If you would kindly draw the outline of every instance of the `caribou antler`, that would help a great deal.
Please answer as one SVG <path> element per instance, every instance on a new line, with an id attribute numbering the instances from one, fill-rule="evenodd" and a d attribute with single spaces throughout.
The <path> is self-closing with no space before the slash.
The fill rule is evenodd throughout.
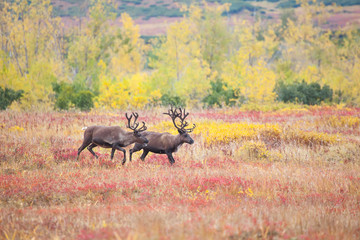
<path id="1" fill-rule="evenodd" d="M 171 107 L 168 111 L 168 113 L 164 113 L 165 115 L 169 115 L 171 118 L 175 127 L 181 132 L 192 132 L 196 126 L 194 123 L 192 128 L 185 129 L 185 127 L 187 127 L 189 125 L 187 121 L 185 121 L 186 117 L 190 114 L 188 112 L 187 114 L 184 108 L 183 110 L 180 108 L 174 110 L 172 106 Z M 176 122 L 176 118 L 179 118 L 180 120 L 180 127 Z M 179 112 L 177 111 L 178 109 L 179 111 Z"/>
<path id="2" fill-rule="evenodd" d="M 139 125 L 140 124 L 136 122 L 138 117 L 138 113 L 134 112 L 136 113 L 133 112 L 131 116 L 130 114 L 130 118 L 126 112 L 125 115 L 128 121 L 128 123 L 127 127 L 135 132 L 142 132 L 146 130 L 148 128 L 145 126 L 145 122 L 142 122 L 143 124 L 141 128 L 137 129 Z M 134 115 L 134 121 L 133 125 L 129 124 L 131 123 L 131 120 Z"/>

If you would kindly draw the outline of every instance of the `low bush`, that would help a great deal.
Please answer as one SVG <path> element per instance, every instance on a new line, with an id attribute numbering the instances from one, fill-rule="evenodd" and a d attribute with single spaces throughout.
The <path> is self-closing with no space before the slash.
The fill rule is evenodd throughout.
<path id="1" fill-rule="evenodd" d="M 78 89 L 72 84 L 62 82 L 58 83 L 53 83 L 53 90 L 55 93 L 55 108 L 63 110 L 67 110 L 72 107 L 75 107 L 83 111 L 87 111 L 94 107 L 93 99 L 94 95 L 90 90 L 82 89 Z"/>
<path id="2" fill-rule="evenodd" d="M 167 93 L 163 95 L 162 95 L 160 99 L 161 103 L 161 105 L 168 107 L 169 106 L 180 107 L 184 107 L 186 106 L 185 99 L 184 99 L 179 96 L 170 94 L 171 93 Z"/>
<path id="3" fill-rule="evenodd" d="M 211 89 L 209 90 L 209 94 L 203 99 L 203 103 L 207 106 L 211 107 L 216 106 L 214 107 L 232 106 L 234 105 L 239 97 L 237 96 L 236 95 L 235 90 L 227 87 L 227 85 L 220 80 L 218 78 L 218 80 L 211 82 Z"/>
<path id="4" fill-rule="evenodd" d="M 336 135 L 319 132 L 311 132 L 300 130 L 290 130 L 284 133 L 283 139 L 287 142 L 294 142 L 298 144 L 303 144 L 308 146 L 321 145 L 325 146 L 332 145 L 339 141 L 340 140 L 338 136 Z"/>
<path id="5" fill-rule="evenodd" d="M 10 106 L 13 101 L 16 101 L 20 100 L 23 95 L 24 91 L 22 90 L 20 90 L 16 91 L 10 88 L 5 87 L 5 88 L 0 87 L 0 110 L 4 110 L 9 106 Z"/>
<path id="6" fill-rule="evenodd" d="M 330 102 L 332 101 L 333 91 L 327 84 L 322 87 L 317 83 L 313 83 L 307 84 L 304 80 L 301 82 L 296 82 L 289 84 L 285 84 L 284 82 L 280 82 L 276 85 L 274 90 L 277 95 L 277 100 L 287 103 L 289 102 L 294 103 L 300 103 L 308 105 L 317 105 L 325 101 Z"/>

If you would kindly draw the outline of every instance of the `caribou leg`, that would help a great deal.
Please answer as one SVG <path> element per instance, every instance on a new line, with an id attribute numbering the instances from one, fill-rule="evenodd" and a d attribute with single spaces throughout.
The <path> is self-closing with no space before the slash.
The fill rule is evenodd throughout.
<path id="1" fill-rule="evenodd" d="M 149 152 L 149 150 L 144 149 L 142 154 L 140 158 L 143 162 L 145 159 L 145 158 Z"/>
<path id="2" fill-rule="evenodd" d="M 77 161 L 79 158 L 79 156 L 82 151 L 91 143 L 91 137 L 86 130 L 84 134 L 84 139 L 82 145 L 79 147 L 77 157 Z"/>
<path id="3" fill-rule="evenodd" d="M 116 150 L 122 151 L 124 155 L 124 157 L 122 161 L 122 165 L 124 165 L 126 161 L 126 150 L 122 148 L 117 144 L 115 144 L 114 146 L 113 144 L 112 151 L 112 156 L 113 158 L 113 154 L 115 151 Z"/>
<path id="4" fill-rule="evenodd" d="M 98 159 L 98 157 L 92 149 L 95 147 L 97 147 L 97 145 L 93 143 L 91 143 L 87 148 L 92 154 L 94 156 Z"/>
<path id="5" fill-rule="evenodd" d="M 77 161 L 78 161 L 80 153 L 91 143 L 87 143 L 85 142 L 79 147 L 77 155 Z"/>
<path id="6" fill-rule="evenodd" d="M 129 156 L 130 154 L 129 160 L 132 161 L 132 155 L 133 153 L 141 150 L 142 148 L 143 150 L 143 145 L 137 143 L 133 146 L 135 147 L 129 150 Z"/>
<path id="7" fill-rule="evenodd" d="M 111 159 L 112 161 L 115 153 L 115 151 L 117 149 L 113 148 L 112 148 L 111 155 Z"/>
<path id="8" fill-rule="evenodd" d="M 166 154 L 168 157 L 170 163 L 172 166 L 175 162 L 175 161 L 172 155 L 172 152 L 166 152 Z"/>

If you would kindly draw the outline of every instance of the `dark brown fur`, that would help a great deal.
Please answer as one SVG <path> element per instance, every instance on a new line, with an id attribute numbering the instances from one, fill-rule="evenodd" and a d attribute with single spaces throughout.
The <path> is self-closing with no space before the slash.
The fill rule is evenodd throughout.
<path id="1" fill-rule="evenodd" d="M 191 144 L 195 143 L 188 133 L 184 132 L 177 135 L 173 135 L 169 133 L 146 132 L 142 135 L 149 140 L 148 144 L 144 146 L 145 145 L 136 142 L 134 148 L 130 149 L 130 162 L 132 159 L 132 154 L 143 149 L 143 152 L 140 158 L 143 162 L 149 152 L 160 154 L 167 154 L 168 158 L 171 165 L 176 162 L 175 161 L 172 155 L 172 153 L 176 152 L 181 145 L 185 143 Z"/>
<path id="2" fill-rule="evenodd" d="M 117 126 L 91 126 L 86 129 L 84 133 L 84 139 L 82 145 L 78 148 L 77 160 L 80 154 L 86 147 L 91 152 L 94 157 L 99 158 L 92 149 L 97 146 L 105 148 L 111 148 L 111 160 L 113 159 L 115 151 L 116 150 L 122 151 L 124 153 L 124 157 L 121 164 L 125 164 L 126 160 L 126 151 L 122 148 L 131 144 L 136 143 L 146 146 L 148 140 L 144 137 L 144 133 L 140 133 L 136 128 L 139 126 L 136 122 L 137 116 L 135 117 L 134 126 L 130 126 L 130 122 L 131 118 L 126 115 L 128 119 L 128 128 L 132 129 L 135 132 L 128 132 Z M 146 131 L 145 123 L 143 123 L 143 127 L 139 129 L 140 131 Z"/>
<path id="3" fill-rule="evenodd" d="M 144 161 L 145 158 L 149 152 L 167 155 L 171 166 L 175 161 L 172 155 L 172 153 L 177 151 L 180 146 L 185 143 L 191 144 L 195 143 L 188 133 L 194 131 L 195 123 L 192 128 L 187 128 L 188 124 L 185 120 L 189 113 L 186 113 L 185 109 L 183 110 L 180 108 L 174 110 L 172 106 L 165 114 L 170 116 L 174 125 L 177 129 L 179 134 L 177 135 L 173 135 L 169 133 L 146 132 L 144 135 L 149 141 L 147 145 L 145 145 L 138 143 L 135 144 L 134 148 L 130 149 L 130 162 L 132 159 L 132 154 L 143 149 L 143 152 L 140 158 Z M 176 119 L 179 119 L 180 125 L 176 123 Z"/>

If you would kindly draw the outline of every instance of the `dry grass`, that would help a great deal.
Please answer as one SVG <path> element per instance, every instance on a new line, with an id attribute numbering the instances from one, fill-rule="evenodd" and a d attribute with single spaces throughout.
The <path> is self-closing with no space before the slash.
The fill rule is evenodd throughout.
<path id="1" fill-rule="evenodd" d="M 109 160 L 110 150 L 95 149 L 102 156 L 96 161 L 86 149 L 82 154 L 79 161 L 75 161 L 77 150 L 82 141 L 82 127 L 96 124 L 125 126 L 125 117 L 116 113 L 93 112 L 89 113 L 32 113 L 5 111 L 0 114 L 0 239 L 313 239 L 356 239 L 360 234 L 360 176 L 359 109 L 314 108 L 303 112 L 292 111 L 264 112 L 241 112 L 235 109 L 227 111 L 207 111 L 191 112 L 189 122 L 198 123 L 199 130 L 217 126 L 233 126 L 237 123 L 264 126 L 277 126 L 275 133 L 261 127 L 252 138 L 236 138 L 225 142 L 220 139 L 218 143 L 207 144 L 206 139 L 209 135 L 200 130 L 192 134 L 196 144 L 184 145 L 174 155 L 176 163 L 171 167 L 165 155 L 149 155 L 144 163 L 139 159 L 140 153 L 134 156 L 134 161 L 121 165 L 122 153 L 116 152 L 114 163 Z M 165 116 L 159 113 L 164 111 L 155 109 L 151 111 L 139 112 L 141 120 L 145 120 L 150 130 L 168 131 Z M 214 129 L 207 129 L 214 134 L 225 134 Z M 335 136 L 342 140 L 334 141 L 328 136 Z"/>

